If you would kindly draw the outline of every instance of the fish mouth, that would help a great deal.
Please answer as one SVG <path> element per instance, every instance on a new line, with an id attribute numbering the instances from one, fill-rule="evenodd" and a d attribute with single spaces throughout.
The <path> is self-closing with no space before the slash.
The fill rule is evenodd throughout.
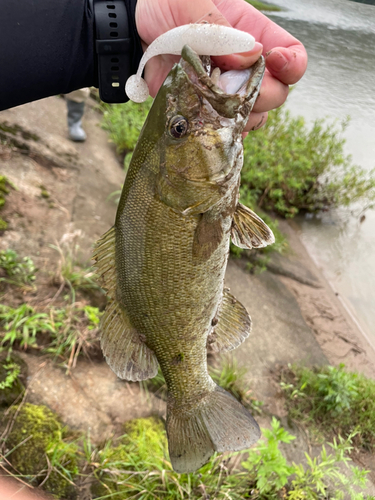
<path id="1" fill-rule="evenodd" d="M 222 73 L 219 68 L 214 68 L 209 57 L 205 56 L 201 57 L 187 45 L 184 45 L 181 55 L 183 60 L 182 66 L 189 79 L 194 85 L 198 93 L 207 100 L 219 115 L 228 118 L 234 118 L 240 114 L 243 118 L 247 118 L 253 107 L 258 96 L 265 70 L 265 61 L 263 55 L 258 59 L 252 67 L 242 70 L 232 70 Z"/>

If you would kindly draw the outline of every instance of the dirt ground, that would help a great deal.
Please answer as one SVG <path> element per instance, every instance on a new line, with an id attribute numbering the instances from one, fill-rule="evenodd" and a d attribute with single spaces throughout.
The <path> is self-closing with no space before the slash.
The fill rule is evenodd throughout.
<path id="1" fill-rule="evenodd" d="M 12 248 L 21 255 L 32 257 L 38 269 L 37 291 L 4 295 L 1 302 L 16 304 L 26 301 L 45 311 L 59 299 L 54 297 L 58 289 L 53 278 L 59 267 L 59 254 L 51 246 L 70 240 L 78 243 L 80 260 L 83 265 L 88 265 L 94 241 L 113 224 L 116 206 L 108 196 L 122 187 L 124 174 L 113 144 L 109 143 L 107 135 L 100 127 L 100 115 L 95 109 L 95 101 L 89 101 L 83 123 L 89 139 L 84 143 L 71 143 L 67 137 L 65 101 L 60 97 L 52 97 L 0 113 L 0 139 L 8 143 L 0 146 L 0 174 L 6 175 L 18 189 L 11 190 L 1 214 L 10 226 L 0 237 L 0 249 Z M 278 366 L 296 362 L 308 365 L 345 363 L 347 367 L 375 378 L 375 354 L 303 247 L 292 225 L 283 222 L 280 227 L 288 236 L 291 250 L 286 257 L 274 256 L 269 270 L 259 275 L 250 275 L 243 260 L 230 260 L 225 283 L 249 311 L 253 321 L 252 335 L 234 353 L 240 366 L 248 368 L 248 379 L 257 398 L 262 401 L 267 412 L 285 419 L 286 415 L 280 390 L 274 375 Z M 147 394 L 136 385 L 119 380 L 102 360 L 80 360 L 74 370 L 69 373 L 48 358 L 28 353 L 21 353 L 29 368 L 27 401 L 45 404 L 58 413 L 63 422 L 75 429 L 89 431 L 94 442 L 121 432 L 121 425 L 128 419 L 154 414 L 165 415 L 165 403 L 151 394 Z M 294 461 L 309 448 L 308 439 L 301 434 L 290 452 Z M 371 457 L 363 457 L 363 463 L 375 471 Z M 260 425 L 268 425 L 267 419 L 261 419 Z M 48 193 L 48 197 L 42 196 L 42 190 Z"/>

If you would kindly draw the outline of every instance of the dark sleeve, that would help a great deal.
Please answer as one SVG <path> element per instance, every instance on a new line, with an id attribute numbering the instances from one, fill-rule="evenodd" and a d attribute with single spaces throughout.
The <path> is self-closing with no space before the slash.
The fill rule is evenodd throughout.
<path id="1" fill-rule="evenodd" d="M 94 18 L 90 0 L 9 0 L 2 3 L 0 17 L 0 110 L 5 109 L 53 95 L 70 92 L 79 88 L 97 86 L 96 56 L 94 49 Z M 136 0 L 125 0 L 128 12 L 130 33 L 134 37 L 132 62 L 136 71 L 142 52 L 140 41 L 135 26 L 135 10 Z"/>

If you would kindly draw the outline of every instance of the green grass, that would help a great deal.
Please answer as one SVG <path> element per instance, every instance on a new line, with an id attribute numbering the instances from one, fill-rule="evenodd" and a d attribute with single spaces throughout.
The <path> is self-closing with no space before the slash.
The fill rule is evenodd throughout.
<path id="1" fill-rule="evenodd" d="M 11 352 L 15 347 L 22 349 L 33 348 L 50 354 L 62 362 L 69 369 L 74 367 L 80 352 L 89 355 L 91 346 L 98 340 L 98 328 L 101 314 L 97 308 L 87 305 L 73 304 L 64 308 L 50 308 L 48 313 L 39 311 L 27 304 L 23 304 L 16 309 L 6 305 L 0 305 L 0 329 L 1 351 Z"/>
<path id="2" fill-rule="evenodd" d="M 35 274 L 37 270 L 31 258 L 27 257 L 21 258 L 13 249 L 9 249 L 5 250 L 0 250 L 0 267 L 4 272 L 6 276 L 4 277 L 0 277 L 0 281 L 4 282 L 24 288 L 34 287 L 33 281 L 34 282 L 36 277 Z"/>
<path id="3" fill-rule="evenodd" d="M 63 285 L 69 288 L 71 294 L 72 302 L 74 303 L 76 299 L 76 291 L 81 290 L 85 291 L 90 290 L 100 290 L 100 287 L 97 282 L 97 276 L 92 267 L 84 267 L 80 265 L 78 255 L 80 250 L 79 245 L 74 243 L 69 244 L 59 245 L 50 245 L 59 255 L 59 261 L 57 270 L 54 277 L 54 282 L 60 285 Z"/>
<path id="4" fill-rule="evenodd" d="M 35 484 L 45 481 L 45 489 L 66 498 L 75 498 L 71 483 L 77 482 L 91 489 L 90 497 L 97 500 L 130 498 L 143 500 L 160 499 L 176 500 L 181 499 L 200 500 L 205 499 L 228 500 L 267 500 L 283 498 L 287 500 L 311 500 L 330 499 L 371 500 L 360 492 L 366 487 L 368 471 L 361 470 L 353 465 L 348 457 L 353 448 L 350 435 L 347 439 L 339 438 L 321 449 L 320 456 L 313 458 L 307 454 L 305 464 L 288 463 L 279 445 L 288 446 L 295 438 L 282 427 L 277 419 L 273 418 L 269 429 L 262 429 L 263 438 L 251 450 L 222 455 L 215 454 L 207 464 L 194 473 L 180 474 L 173 471 L 169 460 L 166 434 L 163 422 L 155 417 L 132 420 L 125 424 L 125 433 L 120 437 L 97 446 L 92 443 L 89 436 L 71 439 L 68 428 L 64 430 L 52 412 L 45 407 L 26 404 L 21 410 L 7 439 L 6 465 L 13 474 L 16 467 L 21 474 L 20 478 Z M 62 494 L 64 488 L 70 489 L 70 494 Z"/>
<path id="5" fill-rule="evenodd" d="M 153 101 L 150 97 L 144 103 L 138 104 L 131 101 L 124 104 L 117 104 L 109 105 L 103 103 L 102 107 L 103 111 L 103 121 L 102 126 L 109 134 L 109 138 L 116 146 L 118 152 L 126 154 L 134 150 L 137 140 Z"/>
<path id="6" fill-rule="evenodd" d="M 291 418 L 317 428 L 324 435 L 340 434 L 345 437 L 354 433 L 353 442 L 356 446 L 373 452 L 375 448 L 375 381 L 367 378 L 363 375 L 346 371 L 343 363 L 337 367 L 325 366 L 312 369 L 302 367 L 290 366 L 281 373 L 281 384 L 287 399 L 287 407 Z"/>

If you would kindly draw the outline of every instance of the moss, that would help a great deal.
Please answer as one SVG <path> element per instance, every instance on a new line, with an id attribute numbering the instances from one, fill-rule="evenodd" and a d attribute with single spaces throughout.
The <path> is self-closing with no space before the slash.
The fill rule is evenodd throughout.
<path id="1" fill-rule="evenodd" d="M 10 181 L 8 180 L 6 176 L 0 175 L 0 210 L 5 204 L 6 198 L 5 198 L 9 193 L 9 187 L 14 187 Z M 0 217 L 0 231 L 3 231 L 7 229 L 8 225 L 8 224 L 4 219 Z"/>
<path id="2" fill-rule="evenodd" d="M 25 140 L 30 140 L 39 141 L 40 137 L 33 133 L 29 132 L 25 130 L 19 125 L 16 124 L 12 126 L 7 123 L 8 122 L 4 122 L 0 123 L 0 130 L 4 132 L 8 133 L 12 135 L 17 135 L 19 132 Z"/>
<path id="3" fill-rule="evenodd" d="M 123 437 L 124 446 L 141 441 L 147 441 L 147 449 L 143 449 L 140 446 L 138 450 L 139 451 L 141 460 L 146 459 L 150 455 L 160 455 L 163 448 L 165 448 L 167 443 L 165 435 L 165 427 L 163 422 L 159 417 L 152 416 L 152 417 L 130 420 L 124 424 L 124 429 L 126 433 Z"/>
<path id="4" fill-rule="evenodd" d="M 49 469 L 49 464 L 52 468 L 48 478 L 43 485 L 43 489 L 47 490 L 58 498 L 72 499 L 76 497 L 75 488 L 66 477 L 72 480 L 78 472 L 75 454 L 77 450 L 74 445 L 66 445 L 63 440 L 63 429 L 55 414 L 45 406 L 26 403 L 21 408 L 6 442 L 7 448 L 11 451 L 8 458 L 13 467 L 23 475 L 31 482 L 38 485 L 45 479 Z M 18 407 L 14 407 L 10 417 L 15 415 Z"/>

